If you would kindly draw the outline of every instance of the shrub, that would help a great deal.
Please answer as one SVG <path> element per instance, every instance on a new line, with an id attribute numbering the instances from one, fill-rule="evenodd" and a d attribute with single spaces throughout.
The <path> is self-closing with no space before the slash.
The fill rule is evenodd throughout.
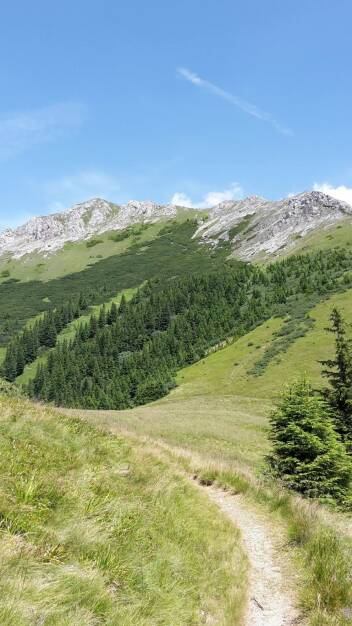
<path id="1" fill-rule="evenodd" d="M 1 378 L 0 379 L 0 395 L 8 397 L 20 397 L 23 395 L 20 389 L 13 384 Z"/>
<path id="2" fill-rule="evenodd" d="M 89 248 L 96 246 L 98 244 L 103 243 L 103 240 L 98 238 L 92 238 L 86 242 L 86 247 Z"/>
<path id="3" fill-rule="evenodd" d="M 295 383 L 283 392 L 277 407 L 270 416 L 271 428 L 270 438 L 273 445 L 272 453 L 267 458 L 273 474 L 287 486 L 309 497 L 333 499 L 341 502 L 346 498 L 352 473 L 352 464 L 343 445 L 334 429 L 329 407 L 323 398 L 313 394 L 311 386 L 307 380 L 303 379 Z"/>

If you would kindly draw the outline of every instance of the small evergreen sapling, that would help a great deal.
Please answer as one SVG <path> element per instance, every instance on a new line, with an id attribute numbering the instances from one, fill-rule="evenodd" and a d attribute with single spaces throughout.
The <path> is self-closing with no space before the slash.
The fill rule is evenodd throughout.
<path id="1" fill-rule="evenodd" d="M 284 392 L 270 418 L 271 428 L 270 438 L 273 446 L 272 451 L 268 458 L 269 465 L 274 475 L 282 481 L 284 485 L 309 497 L 320 498 L 332 498 L 338 501 L 343 501 L 347 495 L 350 481 L 352 476 L 352 463 L 347 454 L 346 450 L 334 428 L 328 404 L 322 397 L 314 395 L 310 383 L 304 379 L 295 383 Z"/>

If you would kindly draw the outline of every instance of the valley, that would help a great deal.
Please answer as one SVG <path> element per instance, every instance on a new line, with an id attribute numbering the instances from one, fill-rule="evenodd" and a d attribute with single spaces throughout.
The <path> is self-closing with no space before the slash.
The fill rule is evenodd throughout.
<path id="1" fill-rule="evenodd" d="M 72 209 L 59 238 L 62 218 L 39 222 L 47 235 L 32 242 L 34 225 L 6 235 L 7 254 L 1 258 L 0 351 L 4 381 L 0 381 L 1 419 L 0 559 L 6 575 L 3 582 L 0 621 L 8 626 L 56 625 L 197 626 L 203 624 L 265 626 L 299 623 L 315 626 L 347 626 L 352 603 L 349 566 L 352 546 L 352 516 L 347 506 L 301 497 L 268 474 L 266 456 L 271 449 L 269 417 L 285 385 L 307 375 L 317 395 L 326 383 L 320 362 L 334 359 L 334 335 L 326 331 L 333 308 L 339 309 L 347 323 L 347 338 L 351 338 L 352 264 L 350 208 L 317 192 L 274 203 L 255 197 L 201 211 L 141 203 L 136 214 L 93 201 Z M 11 238 L 21 237 L 22 253 L 11 256 Z M 49 338 L 39 323 L 46 319 L 57 324 Z M 58 238 L 58 249 L 49 252 L 51 236 Z M 14 591 L 21 579 L 20 596 Z"/>

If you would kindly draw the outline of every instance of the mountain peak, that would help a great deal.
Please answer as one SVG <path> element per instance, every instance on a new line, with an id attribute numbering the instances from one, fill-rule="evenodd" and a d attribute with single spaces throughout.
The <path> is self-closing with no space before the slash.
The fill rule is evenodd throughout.
<path id="1" fill-rule="evenodd" d="M 241 199 L 224 201 L 209 210 L 209 218 L 199 226 L 195 236 L 213 245 L 217 245 L 218 241 L 231 238 L 236 256 L 245 260 L 274 255 L 280 250 L 293 247 L 295 239 L 303 237 L 311 231 L 326 227 L 352 215 L 352 207 L 348 204 L 319 191 L 306 191 L 294 196 L 276 201 L 271 201 L 256 195 Z M 0 256 L 8 255 L 17 258 L 29 253 L 36 252 L 46 255 L 62 248 L 66 242 L 84 241 L 96 235 L 112 230 L 120 230 L 137 223 L 154 222 L 163 219 L 171 219 L 177 216 L 178 208 L 173 205 L 162 205 L 149 200 L 145 201 L 131 200 L 123 205 L 117 205 L 100 198 L 92 198 L 83 202 L 76 204 L 66 211 L 45 216 L 35 217 L 19 228 L 8 230 L 0 234 Z"/>
<path id="2" fill-rule="evenodd" d="M 65 211 L 44 216 L 34 217 L 20 227 L 7 230 L 0 235 L 0 256 L 6 254 L 18 258 L 28 253 L 37 252 L 47 254 L 54 252 L 60 249 L 68 242 L 80 241 L 88 239 L 95 235 L 112 230 L 120 230 L 139 222 L 148 221 L 152 222 L 164 218 L 170 218 L 176 216 L 177 208 L 171 205 L 162 205 L 149 201 L 138 201 L 132 200 L 124 205 L 116 205 L 101 198 L 92 198 L 83 202 L 74 205 Z"/>
<path id="3" fill-rule="evenodd" d="M 225 202 L 218 205 L 210 212 L 210 220 L 199 228 L 197 234 L 210 242 L 217 243 L 220 239 L 229 239 L 231 231 L 236 228 L 239 232 L 232 240 L 236 256 L 244 260 L 250 260 L 274 255 L 281 249 L 288 249 L 295 245 L 295 240 L 302 237 L 315 230 L 328 227 L 338 221 L 352 216 L 352 207 L 348 204 L 319 191 L 307 191 L 291 197 L 276 201 L 271 201 L 255 196 L 232 202 Z M 244 226 L 239 227 L 242 221 Z"/>

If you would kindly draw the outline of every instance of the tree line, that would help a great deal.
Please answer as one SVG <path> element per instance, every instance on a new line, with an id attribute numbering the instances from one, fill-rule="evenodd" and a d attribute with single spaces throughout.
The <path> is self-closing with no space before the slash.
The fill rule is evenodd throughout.
<path id="1" fill-rule="evenodd" d="M 98 315 L 92 315 L 88 322 L 79 325 L 74 339 L 69 342 L 62 342 L 50 352 L 46 363 L 39 366 L 35 378 L 27 388 L 31 396 L 65 406 L 89 408 L 118 409 L 127 408 L 152 401 L 165 395 L 175 384 L 175 374 L 182 367 L 201 359 L 210 348 L 230 336 L 239 337 L 273 315 L 289 313 L 291 306 L 309 293 L 319 293 L 320 297 L 351 284 L 350 275 L 346 272 L 352 268 L 352 255 L 344 250 L 331 250 L 292 257 L 263 267 L 241 264 L 232 267 L 224 264 L 214 271 L 166 280 L 153 279 L 145 284 L 129 303 L 123 298 L 118 309 L 115 305 L 108 310 L 103 305 Z"/>
<path id="2" fill-rule="evenodd" d="M 55 347 L 57 335 L 70 323 L 81 315 L 87 308 L 88 304 L 85 296 L 81 293 L 76 300 L 70 300 L 57 308 L 49 310 L 34 322 L 32 326 L 26 328 L 9 342 L 1 369 L 1 374 L 6 380 L 11 382 L 15 380 L 17 376 L 22 374 L 26 365 L 34 361 L 38 356 L 42 349 Z"/>

